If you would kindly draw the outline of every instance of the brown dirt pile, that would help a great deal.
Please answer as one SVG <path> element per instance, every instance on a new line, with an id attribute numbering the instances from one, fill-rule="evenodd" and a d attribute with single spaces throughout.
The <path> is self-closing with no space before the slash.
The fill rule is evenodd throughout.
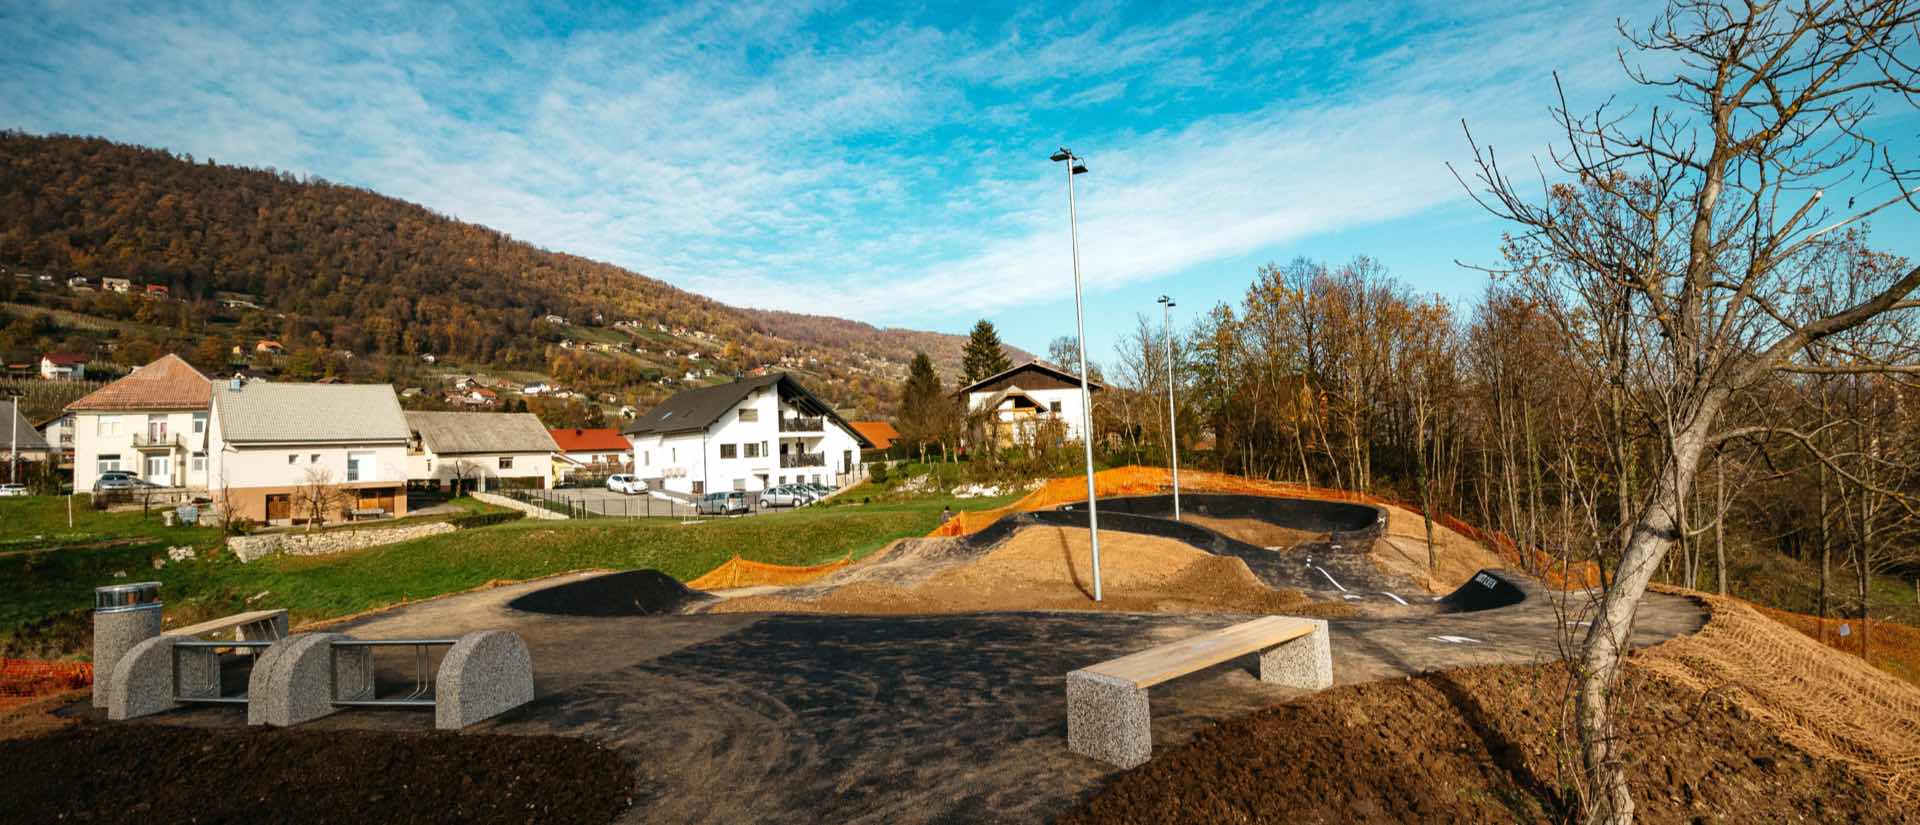
<path id="1" fill-rule="evenodd" d="M 1164 823 L 1536 822 L 1573 820 L 1574 802 L 1563 795 L 1572 778 L 1555 763 L 1562 746 L 1550 732 L 1563 721 L 1564 668 L 1557 665 L 1485 667 L 1343 687 L 1222 724 L 1126 773 L 1059 821 L 1065 823 L 1159 822 Z M 1749 717 L 1739 705 L 1715 694 L 1701 695 L 1632 666 L 1619 705 L 1632 709 L 1622 721 L 1622 734 L 1632 741 L 1630 780 L 1643 822 L 1902 822 L 1906 817 L 1878 788 L 1834 761 L 1809 756 Z"/>
<path id="2" fill-rule="evenodd" d="M 0 741 L 0 799 L 8 800 L 4 819 L 21 822 L 118 821 L 226 823 L 290 822 L 355 825 L 371 822 L 414 823 L 532 822 L 607 823 L 628 807 L 634 776 L 620 755 L 585 740 L 546 736 L 186 728 L 143 724 L 81 724 L 32 738 Z"/>
<path id="3" fill-rule="evenodd" d="M 1300 543 L 1326 538 L 1326 534 L 1283 527 L 1255 518 L 1226 518 L 1184 512 L 1181 520 L 1255 546 L 1284 550 Z"/>
<path id="4" fill-rule="evenodd" d="M 1134 612 L 1325 613 L 1345 609 L 1344 605 L 1314 602 L 1299 592 L 1271 590 L 1258 580 L 1238 558 L 1215 556 L 1170 539 L 1117 532 L 1102 532 L 1102 602 L 1091 601 L 1091 552 L 1086 530 L 1038 525 L 1022 529 L 985 554 L 964 563 L 952 563 L 923 578 L 865 577 L 819 593 L 741 597 L 714 605 L 714 612 L 803 612 L 873 614 L 1040 610 L 1100 610 Z"/>
<path id="5" fill-rule="evenodd" d="M 1388 524 L 1382 536 L 1375 543 L 1370 555 L 1383 572 L 1400 575 L 1419 583 L 1432 593 L 1449 593 L 1483 569 L 1503 569 L 1510 567 L 1500 556 L 1481 544 L 1437 522 L 1434 526 L 1434 546 L 1437 568 L 1429 572 L 1424 520 L 1420 514 L 1387 504 Z"/>

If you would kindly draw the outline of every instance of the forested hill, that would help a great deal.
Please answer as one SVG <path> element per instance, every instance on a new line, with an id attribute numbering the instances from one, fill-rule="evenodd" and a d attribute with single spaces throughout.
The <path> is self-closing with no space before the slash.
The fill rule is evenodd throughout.
<path id="1" fill-rule="evenodd" d="M 612 265 L 551 251 L 366 190 L 270 170 L 238 168 L 99 139 L 0 132 L 0 262 L 66 277 L 113 277 L 166 286 L 180 302 L 211 301 L 220 291 L 253 296 L 279 320 L 275 333 L 291 347 L 308 345 L 376 356 L 434 354 L 441 359 L 499 368 L 546 369 L 559 336 L 543 318 L 554 314 L 573 324 L 680 328 L 710 334 L 717 348 L 731 343 L 729 370 L 790 362 L 858 369 L 869 381 L 903 371 L 914 349 L 925 349 L 949 376 L 957 369 L 961 337 L 904 330 L 880 330 L 856 322 L 787 313 L 739 310 Z"/>

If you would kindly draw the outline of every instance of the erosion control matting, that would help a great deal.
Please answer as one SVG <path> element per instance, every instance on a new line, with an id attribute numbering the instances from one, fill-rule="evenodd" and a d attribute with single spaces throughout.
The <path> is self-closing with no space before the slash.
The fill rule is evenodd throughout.
<path id="1" fill-rule="evenodd" d="M 609 823 L 627 808 L 634 775 L 616 751 L 583 739 L 553 736 L 190 728 L 137 724 L 80 724 L 44 736 L 0 742 L 0 819 L 10 822 L 279 823 L 362 825 L 373 823 Z"/>
<path id="2" fill-rule="evenodd" d="M 690 589 L 679 581 L 657 570 L 644 569 L 596 576 L 532 591 L 508 603 L 507 607 L 528 612 L 565 616 L 598 617 L 660 615 L 680 612 L 686 608 L 712 599 L 710 595 Z"/>

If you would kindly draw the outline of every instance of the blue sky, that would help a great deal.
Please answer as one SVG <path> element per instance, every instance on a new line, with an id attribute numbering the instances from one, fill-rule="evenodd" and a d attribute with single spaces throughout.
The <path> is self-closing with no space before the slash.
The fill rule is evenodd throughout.
<path id="1" fill-rule="evenodd" d="M 1509 159 L 1539 152 L 1551 137 L 1552 71 L 1560 71 L 1577 106 L 1628 88 L 1615 59 L 1614 19 L 1649 20 L 1650 6 L 1614 3 L 1263 4 L 1228 7 L 1081 5 L 715 3 L 577 6 L 564 11 L 501 3 L 459 7 L 405 3 L 311 4 L 290 9 L 161 1 L 134 6 L 17 2 L 0 5 L 0 127 L 88 134 L 369 187 L 549 247 L 608 261 L 732 303 L 839 315 L 881 324 L 960 332 L 981 316 L 995 320 L 1009 342 L 1037 352 L 1073 326 L 1063 173 L 1046 156 L 1063 143 L 1087 156 L 1093 172 L 1078 179 L 1092 355 L 1101 360 L 1161 292 L 1174 294 L 1184 315 L 1241 295 L 1259 263 L 1306 255 L 1337 261 L 1368 253 L 1416 288 L 1470 301 L 1487 278 L 1454 262 L 1494 262 L 1502 225 L 1474 209 L 1444 164 L 1468 159 L 1461 120 Z M 1892 251 L 1917 256 L 1914 221 L 1882 220 L 1875 238 Z M 1913 118 L 1900 118 L 1897 138 L 1912 146 Z"/>

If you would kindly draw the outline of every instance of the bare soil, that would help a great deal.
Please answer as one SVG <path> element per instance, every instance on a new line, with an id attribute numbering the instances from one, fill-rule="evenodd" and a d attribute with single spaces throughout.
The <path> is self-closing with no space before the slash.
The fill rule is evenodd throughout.
<path id="1" fill-rule="evenodd" d="M 783 595 L 758 595 L 730 599 L 712 606 L 712 612 L 802 612 L 856 614 L 938 613 L 990 611 L 1081 610 L 1176 613 L 1282 613 L 1325 615 L 1351 612 L 1344 604 L 1315 601 L 1302 592 L 1268 588 L 1237 558 L 1213 555 L 1172 539 L 1118 532 L 1102 532 L 1102 601 L 1092 600 L 1090 544 L 1085 530 L 1045 526 L 1024 527 L 979 557 L 920 566 L 936 570 L 925 577 L 886 577 L 849 571 L 849 577 L 833 586 Z M 896 550 L 885 563 L 902 566 L 916 560 Z"/>
<path id="2" fill-rule="evenodd" d="M 1567 794 L 1572 778 L 1554 759 L 1565 747 L 1551 732 L 1565 721 L 1560 688 L 1567 672 L 1557 665 L 1483 667 L 1337 688 L 1218 725 L 1120 777 L 1058 821 L 1064 823 L 1154 823 L 1541 822 L 1577 820 L 1577 802 Z M 1839 764 L 1800 751 L 1715 692 L 1703 696 L 1631 666 L 1620 704 L 1622 729 L 1636 758 L 1629 770 L 1640 822 L 1904 822 L 1907 815 L 1877 788 Z"/>
<path id="3" fill-rule="evenodd" d="M 1384 532 L 1375 542 L 1371 554 L 1375 563 L 1383 572 L 1402 576 L 1422 585 L 1431 593 L 1441 594 L 1451 592 L 1482 569 L 1505 569 L 1508 564 L 1489 548 L 1438 523 L 1434 524 L 1434 554 L 1437 566 L 1429 571 L 1424 519 L 1420 515 L 1398 507 L 1387 506 L 1388 523 Z"/>
<path id="4" fill-rule="evenodd" d="M 159 725 L 81 723 L 29 738 L 0 740 L 0 799 L 8 800 L 4 819 L 18 822 L 103 821 L 227 823 L 608 823 L 629 806 L 634 773 L 616 752 L 586 740 L 554 736 L 184 728 Z"/>
<path id="5" fill-rule="evenodd" d="M 1212 516 L 1183 512 L 1181 520 L 1252 545 L 1284 551 L 1300 543 L 1325 539 L 1328 534 L 1283 527 L 1258 518 L 1243 517 L 1233 518 Z"/>

